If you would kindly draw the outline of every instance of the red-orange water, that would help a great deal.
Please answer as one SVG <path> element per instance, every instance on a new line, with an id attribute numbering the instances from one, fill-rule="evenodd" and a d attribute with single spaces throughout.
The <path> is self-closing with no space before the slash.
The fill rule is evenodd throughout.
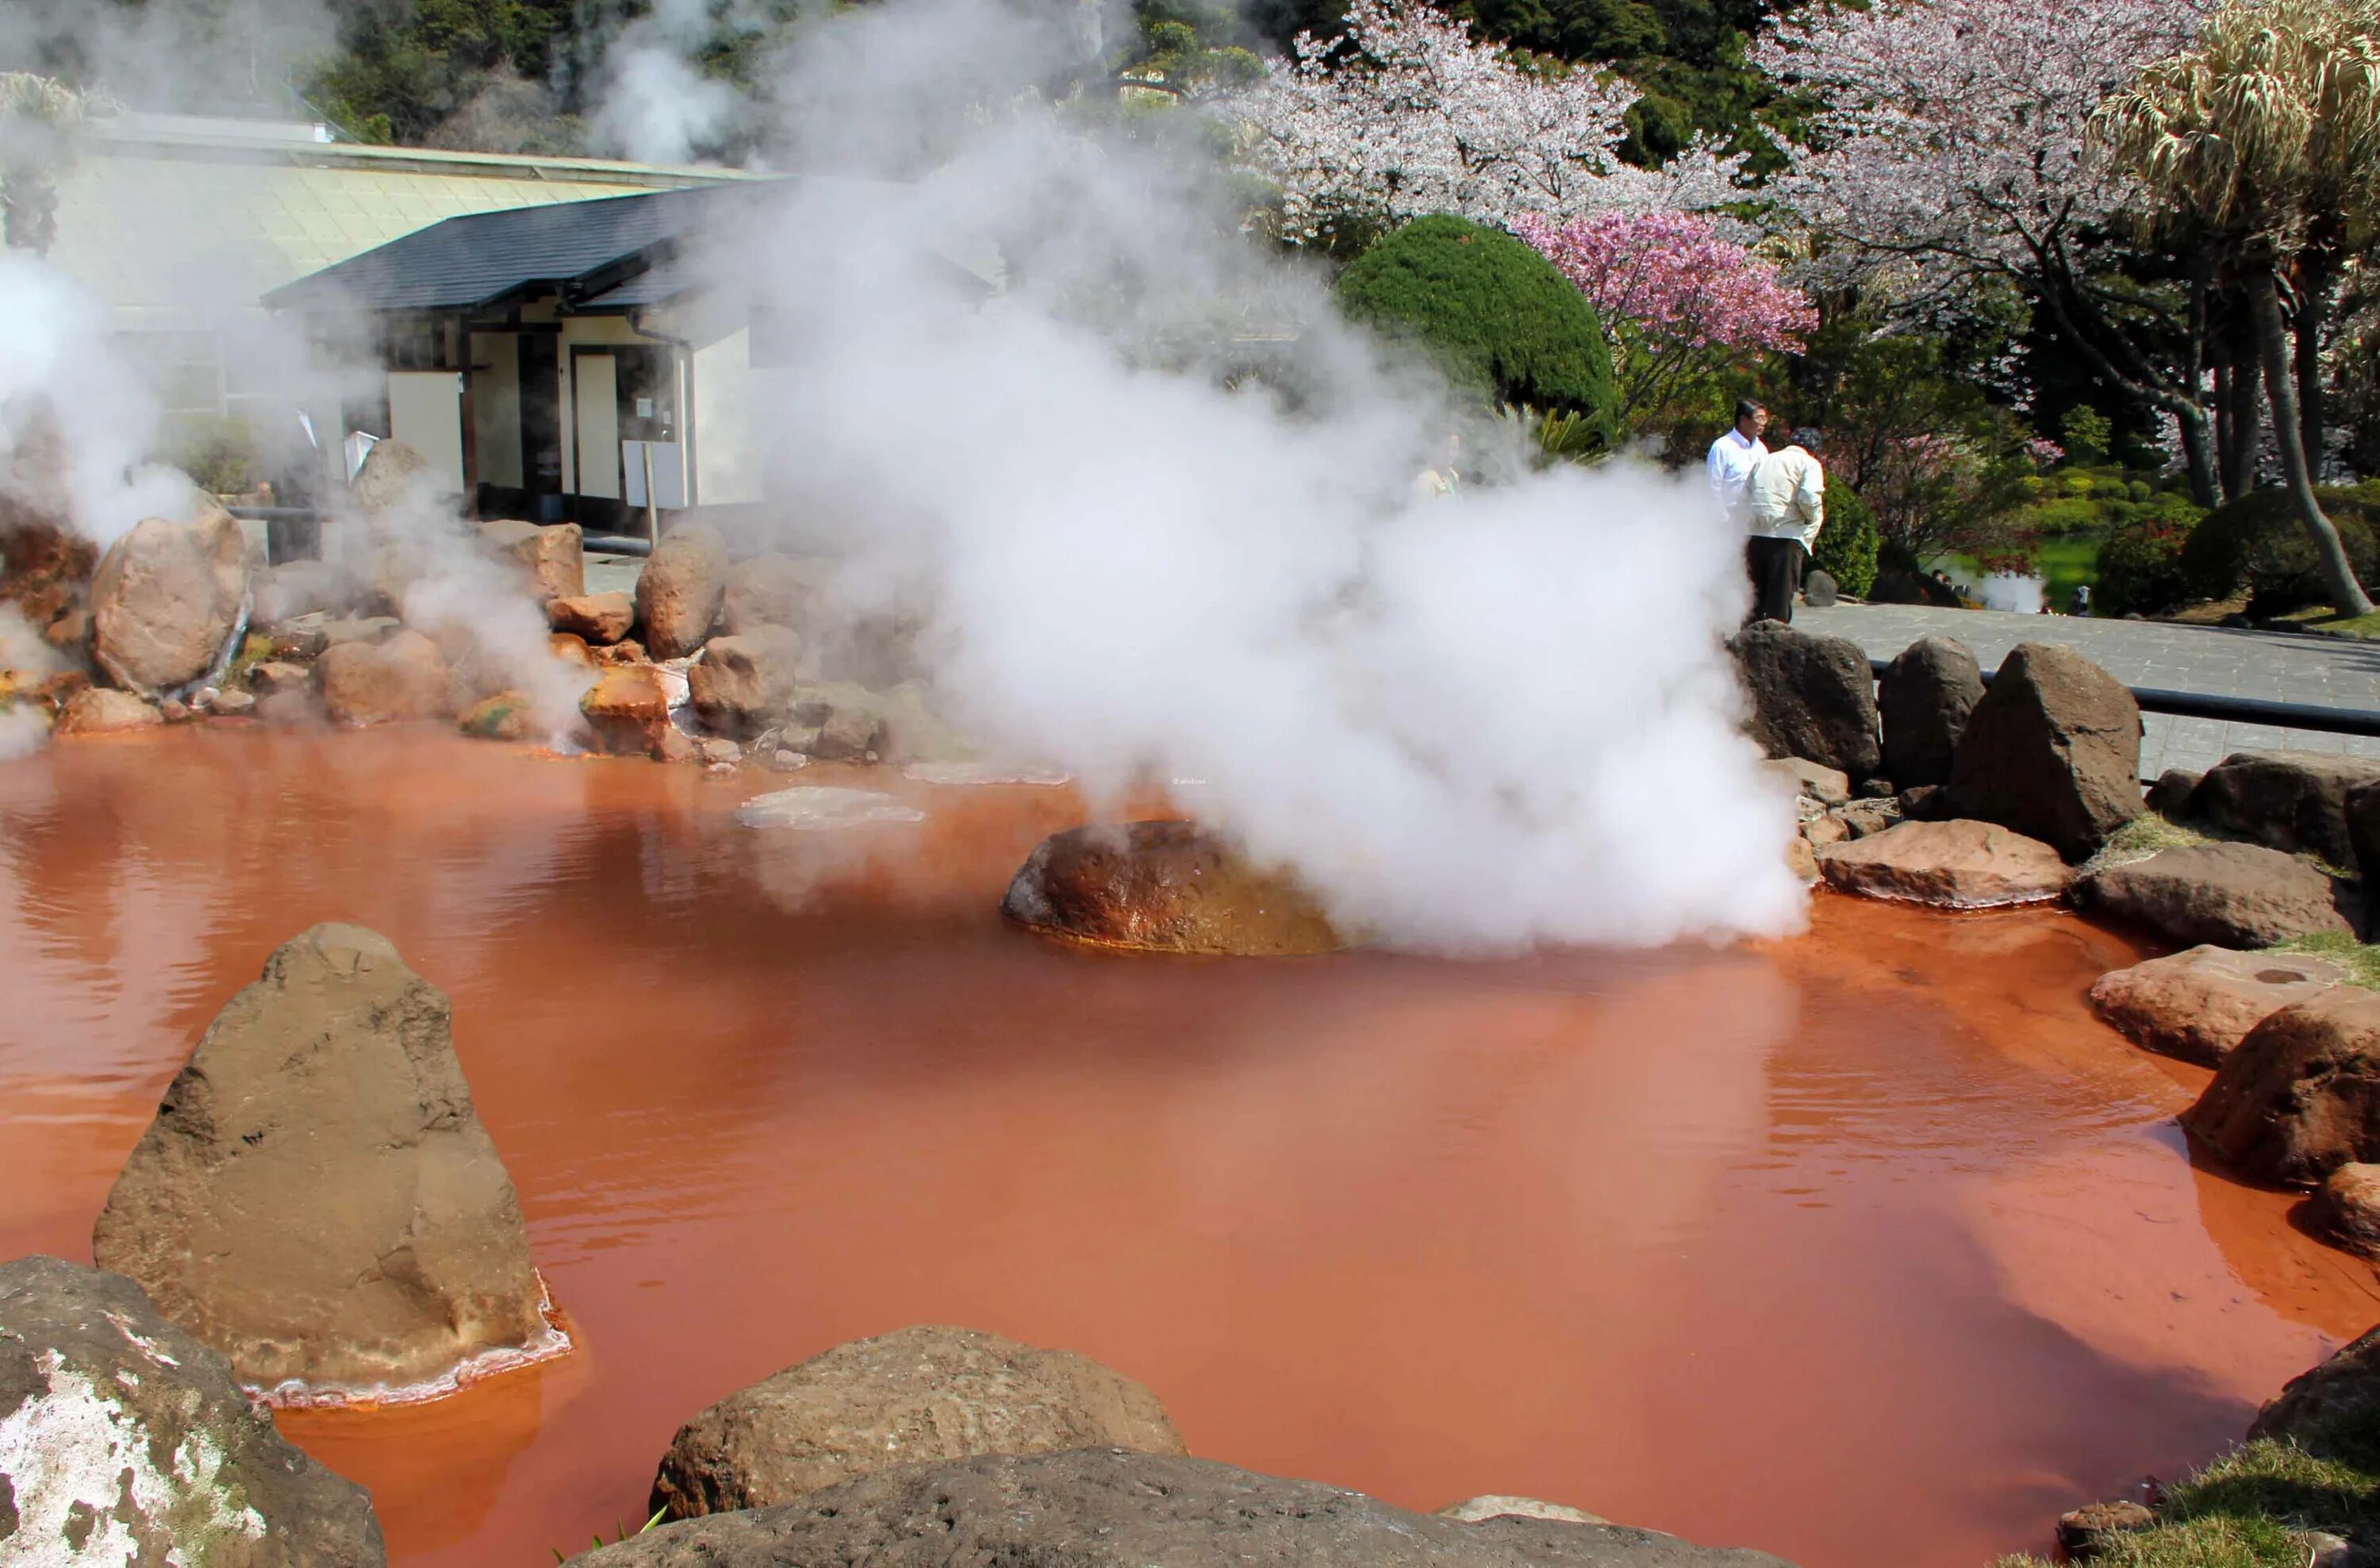
<path id="1" fill-rule="evenodd" d="M 838 1342 L 922 1320 L 966 1324 L 1090 1354 L 1155 1388 L 1198 1454 L 1355 1487 L 1424 1509 L 1486 1490 L 1538 1495 L 1714 1542 L 1755 1544 L 1813 1564 L 1965 1564 L 2043 1541 L 2056 1511 L 2211 1456 L 2285 1379 L 2380 1316 L 2371 1270 L 2293 1232 L 2289 1200 L 2191 1168 L 2170 1121 L 2204 1076 L 2134 1051 L 2087 1015 L 2088 980 L 2136 954 L 2123 941 L 2055 912 L 1958 918 L 1821 899 L 1811 935 L 1755 951 L 1571 954 L 1478 965 L 1370 954 L 1250 963 L 1164 960 L 1065 950 L 1002 926 L 996 896 L 1029 845 L 1080 810 L 1065 791 L 929 788 L 815 769 L 802 780 L 896 786 L 931 811 L 926 823 L 835 837 L 740 829 L 732 807 L 780 780 L 720 781 L 641 762 L 563 761 L 419 732 L 303 738 L 219 730 L 66 744 L 0 770 L 0 1257 L 40 1248 L 80 1259 L 107 1186 L 198 1030 L 281 940 L 325 918 L 374 925 L 453 996 L 458 1051 L 581 1350 L 562 1361 L 418 1408 L 282 1415 L 285 1432 L 372 1489 L 399 1562 L 528 1567 L 642 1512 L 652 1468 L 676 1424 L 716 1396 Z"/>

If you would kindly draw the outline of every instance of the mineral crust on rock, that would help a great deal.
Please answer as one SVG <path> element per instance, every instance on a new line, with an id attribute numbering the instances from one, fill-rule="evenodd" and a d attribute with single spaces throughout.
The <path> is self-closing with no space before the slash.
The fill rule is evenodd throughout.
<path id="1" fill-rule="evenodd" d="M 281 1438 L 270 1416 L 253 1408 L 223 1356 L 161 1316 L 133 1280 L 35 1255 L 0 1265 L 0 1562 L 32 1568 L 122 1568 L 128 1564 L 185 1564 L 196 1568 L 376 1568 L 386 1561 L 381 1532 L 364 1489 L 331 1473 Z"/>
<path id="2" fill-rule="evenodd" d="M 1140 1384 L 1072 1352 L 1041 1349 L 990 1333 L 949 1327 L 917 1326 L 838 1346 L 722 1399 L 681 1427 L 661 1465 L 648 1507 L 676 1518 L 774 1505 L 892 1465 L 958 1459 L 984 1453 L 1033 1453 L 1094 1447 L 1121 1447 L 1159 1453 L 1183 1453 L 1182 1440 L 1156 1396 Z"/>
<path id="3" fill-rule="evenodd" d="M 1281 955 L 1330 952 L 1344 945 L 1319 906 L 1283 873 L 1255 867 L 1232 847 L 1185 820 L 1150 820 L 1119 824 L 1093 824 L 1055 834 L 1038 846 L 1014 879 L 1002 906 L 1008 918 L 1035 929 L 1094 943 L 1185 954 Z"/>
<path id="4" fill-rule="evenodd" d="M 259 980 L 236 995 L 205 1031 L 117 1179 L 93 1233 L 94 1258 L 139 1282 L 165 1316 L 224 1354 L 250 1385 L 363 1390 L 435 1383 L 483 1355 L 554 1349 L 513 1185 L 475 1110 L 453 1048 L 447 998 L 409 968 L 387 939 L 359 926 L 321 924 L 275 950 Z"/>

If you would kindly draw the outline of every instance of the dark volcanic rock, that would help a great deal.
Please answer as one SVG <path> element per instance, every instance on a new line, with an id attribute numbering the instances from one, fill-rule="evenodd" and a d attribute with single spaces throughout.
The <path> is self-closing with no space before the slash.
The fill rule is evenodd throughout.
<path id="1" fill-rule="evenodd" d="M 2191 799 L 2204 775 L 2187 769 L 2167 769 L 2149 787 L 2146 793 L 2146 807 L 2178 824 L 2189 820 Z"/>
<path id="2" fill-rule="evenodd" d="M 1873 677 L 1865 653 L 1848 638 L 1815 636 L 1775 622 L 1761 622 L 1742 631 L 1730 644 L 1753 710 L 1749 732 L 1771 757 L 1800 757 L 1840 771 L 1855 782 L 1879 772 L 1882 757 Z"/>
<path id="3" fill-rule="evenodd" d="M 1413 1513 L 1319 1483 L 1273 1477 L 1191 1458 L 1093 1449 L 1027 1456 L 1000 1455 L 883 1470 L 778 1507 L 716 1514 L 665 1525 L 577 1560 L 593 1568 L 1242 1568 L 1249 1564 L 1300 1564 L 1313 1568 L 1780 1568 L 1779 1560 L 1763 1554 L 1700 1548 L 1676 1538 L 1615 1526 L 1501 1517 L 1473 1524 Z"/>
<path id="4" fill-rule="evenodd" d="M 2198 1100 L 2180 1117 L 2184 1126 L 2227 1164 L 2253 1179 L 2297 1185 L 2317 1182 L 2342 1164 L 2380 1161 L 2380 993 L 2343 985 L 2264 1019 L 2229 1054 Z"/>
<path id="5" fill-rule="evenodd" d="M 708 524 L 686 523 L 672 529 L 653 550 L 638 578 L 634 597 L 647 648 L 656 661 L 676 658 L 692 653 L 703 644 L 722 609 L 729 571 L 729 555 L 722 535 Z"/>
<path id="6" fill-rule="evenodd" d="M 0 1562 L 35 1565 L 205 1564 L 209 1568 L 372 1568 L 386 1562 L 381 1533 L 364 1489 L 329 1472 L 281 1439 L 270 1416 L 252 1408 L 224 1357 L 161 1316 L 132 1280 L 37 1255 L 0 1265 Z"/>
<path id="7" fill-rule="evenodd" d="M 514 1187 L 476 1113 L 452 1045 L 447 998 L 408 968 L 387 939 L 357 925 L 316 925 L 273 953 L 261 979 L 237 994 L 208 1027 L 116 1181 L 92 1234 L 98 1263 L 140 1282 L 164 1314 L 225 1354 L 243 1380 L 267 1389 L 291 1380 L 349 1389 L 439 1380 L 475 1354 L 541 1344 L 548 1331 Z"/>
<path id="8" fill-rule="evenodd" d="M 838 1346 L 721 1400 L 681 1428 L 662 1464 L 648 1506 L 676 1519 L 777 1504 L 896 1464 L 923 1464 L 990 1453 L 1023 1454 L 1105 1446 L 1179 1455 L 1183 1442 L 1157 1398 L 1149 1390 L 1078 1354 L 1037 1348 L 985 1332 L 921 1325 Z"/>
<path id="9" fill-rule="evenodd" d="M 2344 969 L 2325 960 L 2303 954 L 2246 952 L 2206 944 L 2103 975 L 2089 992 L 2094 1008 L 2115 1027 L 2150 1050 L 2215 1067 L 2262 1021 L 2282 1008 L 2309 999 L 2349 978 Z"/>
<path id="10" fill-rule="evenodd" d="M 2236 752 L 2205 774 L 2192 794 L 2188 813 L 2195 820 L 2280 850 L 2311 852 L 2343 869 L 2354 865 L 2354 851 L 2346 817 L 2346 796 L 2353 787 L 2380 784 L 2380 763 L 2339 755 L 2285 752 Z"/>
<path id="11" fill-rule="evenodd" d="M 2145 859 L 2093 871 L 2075 885 L 2075 903 L 2085 909 L 2144 925 L 2179 944 L 2212 943 L 2231 948 L 2265 948 L 2298 936 L 2325 931 L 2353 932 L 2347 891 L 2318 869 L 2296 857 L 2259 845 L 2224 843 L 2168 848 Z"/>
<path id="12" fill-rule="evenodd" d="M 2362 784 L 2350 788 L 2343 800 L 2342 808 L 2351 852 L 2351 868 L 2369 889 L 2380 885 L 2380 784 Z"/>
<path id="13" fill-rule="evenodd" d="M 2292 1441 L 2314 1454 L 2330 1454 L 2342 1448 L 2360 1464 L 2368 1456 L 2369 1434 L 2380 1428 L 2380 1328 L 2374 1328 L 2284 1386 L 2282 1393 L 2265 1406 L 2251 1428 L 2249 1437 Z"/>
<path id="14" fill-rule="evenodd" d="M 1912 644 L 1893 659 L 1879 680 L 1877 699 L 1882 728 L 1883 757 L 1887 772 L 1902 787 L 1945 784 L 1949 780 L 1956 745 L 1985 689 L 1975 658 L 1963 644 L 1947 638 L 1925 638 Z"/>
<path id="15" fill-rule="evenodd" d="M 1328 952 L 1342 945 L 1319 906 L 1285 876 L 1251 866 L 1235 851 L 1185 820 L 1154 820 L 1120 824 L 1094 824 L 1057 833 L 1038 847 L 1012 881 L 1002 908 L 1010 918 L 1040 930 L 1096 943 L 1182 953 L 1270 955 Z"/>
<path id="16" fill-rule="evenodd" d="M 2129 690 L 2095 664 L 2062 646 L 2028 643 L 2010 650 L 1972 715 L 1957 747 L 1949 789 L 1953 814 L 1993 821 L 2048 843 L 2070 861 L 2082 860 L 2144 808 L 2137 777 L 2141 727 L 2139 710 Z"/>

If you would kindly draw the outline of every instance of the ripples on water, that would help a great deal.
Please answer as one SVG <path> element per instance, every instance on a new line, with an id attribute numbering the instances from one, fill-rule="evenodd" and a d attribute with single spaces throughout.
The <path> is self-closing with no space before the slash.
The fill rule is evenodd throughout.
<path id="1" fill-rule="evenodd" d="M 722 1393 L 840 1341 L 918 1321 L 956 1321 L 1094 1355 L 1155 1388 L 1198 1453 L 1361 1488 L 1425 1509 L 1482 1491 L 1519 1492 L 1818 1564 L 1973 1564 L 2042 1540 L 2055 1511 L 2210 1454 L 2242 1429 L 2256 1401 L 2376 1314 L 2369 1271 L 2291 1232 L 2284 1200 L 2192 1171 L 2169 1123 L 2204 1075 L 2131 1051 L 2086 1015 L 2082 990 L 2132 950 L 2057 912 L 1950 918 L 1825 899 L 1808 938 L 1751 950 L 1555 954 L 1472 965 L 1373 954 L 1245 964 L 1075 952 L 1002 926 L 993 911 L 1010 874 L 1038 838 L 1080 818 L 1071 791 L 813 768 L 809 783 L 893 792 L 926 820 L 794 834 L 737 826 L 735 806 L 771 783 L 629 761 L 559 760 L 424 733 L 306 738 L 216 729 L 67 746 L 0 770 L 0 1256 L 41 1248 L 80 1258 L 107 1185 L 197 1032 L 280 941 L 325 918 L 375 926 L 454 999 L 458 1050 L 581 1352 L 447 1401 L 399 1411 L 284 1414 L 284 1429 L 373 1489 L 400 1562 L 530 1563 L 640 1507 L 674 1426 Z"/>

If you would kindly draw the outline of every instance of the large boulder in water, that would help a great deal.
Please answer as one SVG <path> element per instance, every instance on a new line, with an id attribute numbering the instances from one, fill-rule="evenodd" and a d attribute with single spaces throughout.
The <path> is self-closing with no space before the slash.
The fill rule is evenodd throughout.
<path id="1" fill-rule="evenodd" d="M 1121 824 L 1094 824 L 1057 833 L 1039 845 L 1014 879 L 1002 906 L 1008 918 L 1038 930 L 1099 944 L 1181 953 L 1270 955 L 1328 952 L 1343 945 L 1318 905 L 1284 874 L 1254 867 L 1234 849 L 1185 820 L 1149 820 Z"/>
<path id="2" fill-rule="evenodd" d="M 2089 992 L 2094 1008 L 2119 1031 L 2149 1049 L 2210 1067 L 2217 1066 L 2257 1025 L 2283 1008 L 2308 1000 L 2350 978 L 2343 968 L 2320 957 L 2240 951 L 2209 943 L 2103 975 Z"/>
<path id="3" fill-rule="evenodd" d="M 573 635 L 590 644 L 615 644 L 627 636 L 635 622 L 636 609 L 632 594 L 616 591 L 556 598 L 545 604 L 550 625 L 558 633 Z"/>
<path id="4" fill-rule="evenodd" d="M 69 696 L 59 711 L 55 733 L 60 736 L 115 734 L 157 727 L 164 722 L 159 709 L 130 692 L 110 687 L 85 687 Z"/>
<path id="5" fill-rule="evenodd" d="M 729 572 L 729 554 L 722 537 L 708 524 L 684 524 L 669 532 L 652 552 L 638 581 L 635 598 L 647 648 L 656 661 L 689 655 L 702 646 L 721 611 Z"/>
<path id="6" fill-rule="evenodd" d="M 375 1568 L 386 1561 L 381 1532 L 364 1489 L 327 1471 L 280 1437 L 270 1416 L 253 1407 L 223 1356 L 161 1316 L 133 1280 L 36 1255 L 0 1265 L 0 1562 L 35 1565 L 203 1564 L 210 1568 Z"/>
<path id="7" fill-rule="evenodd" d="M 795 633 L 785 627 L 763 625 L 743 633 L 717 638 L 709 643 L 700 661 L 688 667 L 689 700 L 703 723 L 718 733 L 741 739 L 750 737 L 780 722 L 795 699 L 802 649 Z"/>
<path id="8" fill-rule="evenodd" d="M 616 756 L 662 756 L 674 729 L 669 705 L 669 692 L 659 671 L 650 664 L 623 664 L 603 668 L 593 686 L 581 697 L 580 709 L 601 750 Z"/>
<path id="9" fill-rule="evenodd" d="M 2352 933 L 2354 927 L 2345 908 L 2349 893 L 2330 876 L 2301 859 L 2261 845 L 2226 843 L 2180 846 L 2140 860 L 2097 869 L 2075 883 L 2074 902 L 2082 908 L 2147 927 L 2178 944 L 2211 943 L 2245 950 L 2267 947 L 2297 937 L 2324 932 Z"/>
<path id="10" fill-rule="evenodd" d="M 1885 773 L 1900 788 L 1948 783 L 1957 743 L 1985 689 L 1975 657 L 1963 644 L 1949 638 L 1929 637 L 1913 643 L 1892 660 L 1876 684 Z"/>
<path id="11" fill-rule="evenodd" d="M 2380 1160 L 2380 994 L 2356 986 L 2341 986 L 2273 1014 L 2253 1028 L 2227 1057 L 2200 1098 L 2180 1118 L 2184 1126 L 2227 1164 L 2251 1178 L 2279 1184 L 2311 1185 L 2342 1164 Z"/>
<path id="12" fill-rule="evenodd" d="M 2142 729 L 2139 707 L 2127 687 L 2080 654 L 2058 645 L 2026 643 L 2011 650 L 1970 716 L 1957 746 L 1949 789 L 1950 814 L 1997 822 L 2049 844 L 2070 862 L 2087 858 L 2116 831 L 2144 809 L 2137 771 Z"/>
<path id="13" fill-rule="evenodd" d="M 987 1332 L 921 1325 L 838 1346 L 721 1400 L 681 1428 L 661 1465 L 648 1507 L 676 1518 L 775 1505 L 893 1465 L 959 1459 L 985 1453 L 1036 1453 L 1099 1446 L 1181 1454 L 1184 1443 L 1156 1396 L 1143 1386 L 1078 1354 L 1036 1348 Z"/>
<path id="14" fill-rule="evenodd" d="M 1618 1526 L 1502 1517 L 1475 1523 L 1415 1513 L 1323 1483 L 1268 1477 L 1209 1461 L 1095 1447 L 1061 1453 L 989 1456 L 889 1468 L 776 1507 L 714 1514 L 662 1526 L 577 1560 L 591 1568 L 833 1568 L 855 1563 L 946 1568 L 1246 1568 L 1248 1564 L 1299 1564 L 1313 1568 L 1785 1568 L 1780 1560 L 1759 1553 L 1700 1548 L 1676 1538 Z"/>
<path id="15" fill-rule="evenodd" d="M 2292 752 L 2237 752 L 2205 773 L 2191 792 L 2185 813 L 2191 820 L 2279 850 L 2313 853 L 2343 869 L 2354 867 L 2356 855 L 2348 821 L 2347 797 L 2358 786 L 2380 784 L 2380 762 L 2341 755 Z"/>
<path id="16" fill-rule="evenodd" d="M 358 725 L 434 718 L 452 711 L 452 672 L 434 640 L 420 632 L 403 628 L 381 642 L 351 641 L 328 648 L 313 669 L 324 711 L 336 723 Z"/>
<path id="17" fill-rule="evenodd" d="M 829 595 L 829 574 L 822 563 L 771 553 L 736 563 L 730 571 L 723 594 L 722 614 L 726 631 L 740 636 L 764 626 L 783 627 L 814 638 L 825 616 Z"/>
<path id="18" fill-rule="evenodd" d="M 498 519 L 480 523 L 478 533 L 480 549 L 494 560 L 517 567 L 526 587 L 541 605 L 557 599 L 576 598 L 585 593 L 582 530 L 576 522 L 542 526 L 518 519 Z"/>
<path id="19" fill-rule="evenodd" d="M 2050 846 L 1993 824 L 1965 820 L 1908 820 L 1852 841 L 1830 844 L 1817 850 L 1818 868 L 1829 885 L 1842 892 L 1947 908 L 1973 909 L 2051 901 L 2064 895 L 2072 871 Z"/>
<path id="20" fill-rule="evenodd" d="M 206 673 L 226 645 L 243 612 L 248 590 L 245 539 L 237 521 L 217 507 L 196 522 L 181 523 L 149 517 L 111 546 L 97 566 L 91 587 L 94 660 L 115 684 L 145 695 L 188 684 Z"/>
<path id="21" fill-rule="evenodd" d="M 269 1389 L 288 1382 L 354 1390 L 434 1382 L 482 1353 L 544 1348 L 551 1335 L 513 1185 L 477 1115 L 453 1047 L 447 998 L 409 968 L 387 939 L 356 925 L 323 924 L 285 943 L 209 1026 L 118 1178 L 92 1235 L 95 1260 L 142 1283 L 164 1315 L 226 1355 L 244 1381 Z"/>
<path id="22" fill-rule="evenodd" d="M 1777 622 L 1760 622 L 1742 630 L 1729 643 L 1753 709 L 1749 731 L 1770 757 L 1801 757 L 1840 771 L 1856 782 L 1877 774 L 1882 760 L 1874 679 L 1865 652 L 1848 638 L 1814 636 Z"/>

